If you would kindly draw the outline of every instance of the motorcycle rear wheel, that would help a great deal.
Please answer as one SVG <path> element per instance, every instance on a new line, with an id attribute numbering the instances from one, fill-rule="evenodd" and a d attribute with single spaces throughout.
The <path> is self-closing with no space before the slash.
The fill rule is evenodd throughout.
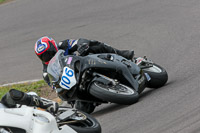
<path id="1" fill-rule="evenodd" d="M 168 79 L 168 75 L 165 69 L 162 67 L 154 63 L 152 67 L 147 68 L 143 69 L 144 73 L 149 73 L 147 74 L 151 77 L 150 81 L 147 82 L 147 87 L 152 88 L 159 88 L 165 85 Z"/>
<path id="2" fill-rule="evenodd" d="M 94 81 L 91 85 L 89 90 L 90 94 L 98 98 L 104 100 L 102 101 L 106 101 L 119 104 L 129 105 L 137 102 L 139 98 L 139 94 L 133 89 L 129 87 L 122 84 L 112 85 L 106 85 L 100 82 Z"/>

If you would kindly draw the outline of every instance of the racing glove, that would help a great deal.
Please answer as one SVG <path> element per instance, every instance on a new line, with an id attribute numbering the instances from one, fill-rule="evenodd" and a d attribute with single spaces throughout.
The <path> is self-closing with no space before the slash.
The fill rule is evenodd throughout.
<path id="1" fill-rule="evenodd" d="M 88 54 L 89 44 L 88 43 L 84 43 L 80 45 L 79 46 L 77 50 L 77 52 L 78 52 L 80 56 L 84 56 Z"/>
<path id="2" fill-rule="evenodd" d="M 30 104 L 30 106 L 35 106 L 39 107 L 43 109 L 45 109 L 49 112 L 54 114 L 57 113 L 59 106 L 60 105 L 56 102 L 43 98 L 36 96 L 32 96 L 32 100 Z"/>

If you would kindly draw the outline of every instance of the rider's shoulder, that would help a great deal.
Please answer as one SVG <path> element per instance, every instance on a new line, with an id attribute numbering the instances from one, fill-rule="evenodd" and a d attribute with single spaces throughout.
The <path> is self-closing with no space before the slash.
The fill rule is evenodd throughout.
<path id="1" fill-rule="evenodd" d="M 77 44 L 79 44 L 88 43 L 88 45 L 91 41 L 91 40 L 83 38 L 79 38 L 77 42 Z"/>
<path id="2" fill-rule="evenodd" d="M 68 40 L 70 39 L 65 39 L 67 40 L 63 40 L 58 43 L 58 47 L 62 49 L 62 47 L 69 45 L 68 44 Z"/>

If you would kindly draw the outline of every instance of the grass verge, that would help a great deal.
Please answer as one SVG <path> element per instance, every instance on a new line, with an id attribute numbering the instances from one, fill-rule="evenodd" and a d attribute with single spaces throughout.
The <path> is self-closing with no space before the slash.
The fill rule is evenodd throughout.
<path id="1" fill-rule="evenodd" d="M 0 0 L 0 4 L 2 4 L 13 1 L 14 0 Z"/>
<path id="2" fill-rule="evenodd" d="M 24 92 L 28 92 L 32 91 L 37 93 L 39 96 L 43 96 L 46 97 L 43 95 L 48 95 L 49 92 L 48 91 L 44 92 L 42 92 L 43 89 L 41 88 L 49 88 L 47 84 L 42 80 L 40 81 L 39 81 L 31 83 L 18 84 L 9 86 L 1 87 L 0 88 L 0 99 L 1 99 L 3 95 L 7 93 L 10 89 L 16 89 Z"/>
<path id="3" fill-rule="evenodd" d="M 0 4 L 6 1 L 7 0 L 0 0 Z"/>

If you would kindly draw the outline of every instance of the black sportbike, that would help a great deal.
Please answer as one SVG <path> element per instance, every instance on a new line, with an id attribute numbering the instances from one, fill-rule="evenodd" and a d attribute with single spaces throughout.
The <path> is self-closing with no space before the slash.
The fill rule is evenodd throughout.
<path id="1" fill-rule="evenodd" d="M 72 55 L 64 56 L 64 50 L 59 50 L 55 56 L 51 60 L 48 66 L 47 71 L 49 75 L 52 84 L 55 88 L 58 94 L 61 99 L 73 104 L 77 101 L 81 101 L 87 103 L 82 110 L 88 113 L 93 112 L 96 106 L 102 103 L 108 103 L 108 102 L 127 105 L 132 104 L 138 101 L 140 93 L 142 93 L 145 87 L 153 88 L 157 88 L 161 87 L 166 83 L 168 79 L 168 75 L 165 69 L 149 60 L 145 57 L 141 58 L 140 56 L 133 61 L 129 60 L 121 56 L 114 54 L 107 53 L 99 54 L 92 54 L 85 56 L 80 56 Z"/>

